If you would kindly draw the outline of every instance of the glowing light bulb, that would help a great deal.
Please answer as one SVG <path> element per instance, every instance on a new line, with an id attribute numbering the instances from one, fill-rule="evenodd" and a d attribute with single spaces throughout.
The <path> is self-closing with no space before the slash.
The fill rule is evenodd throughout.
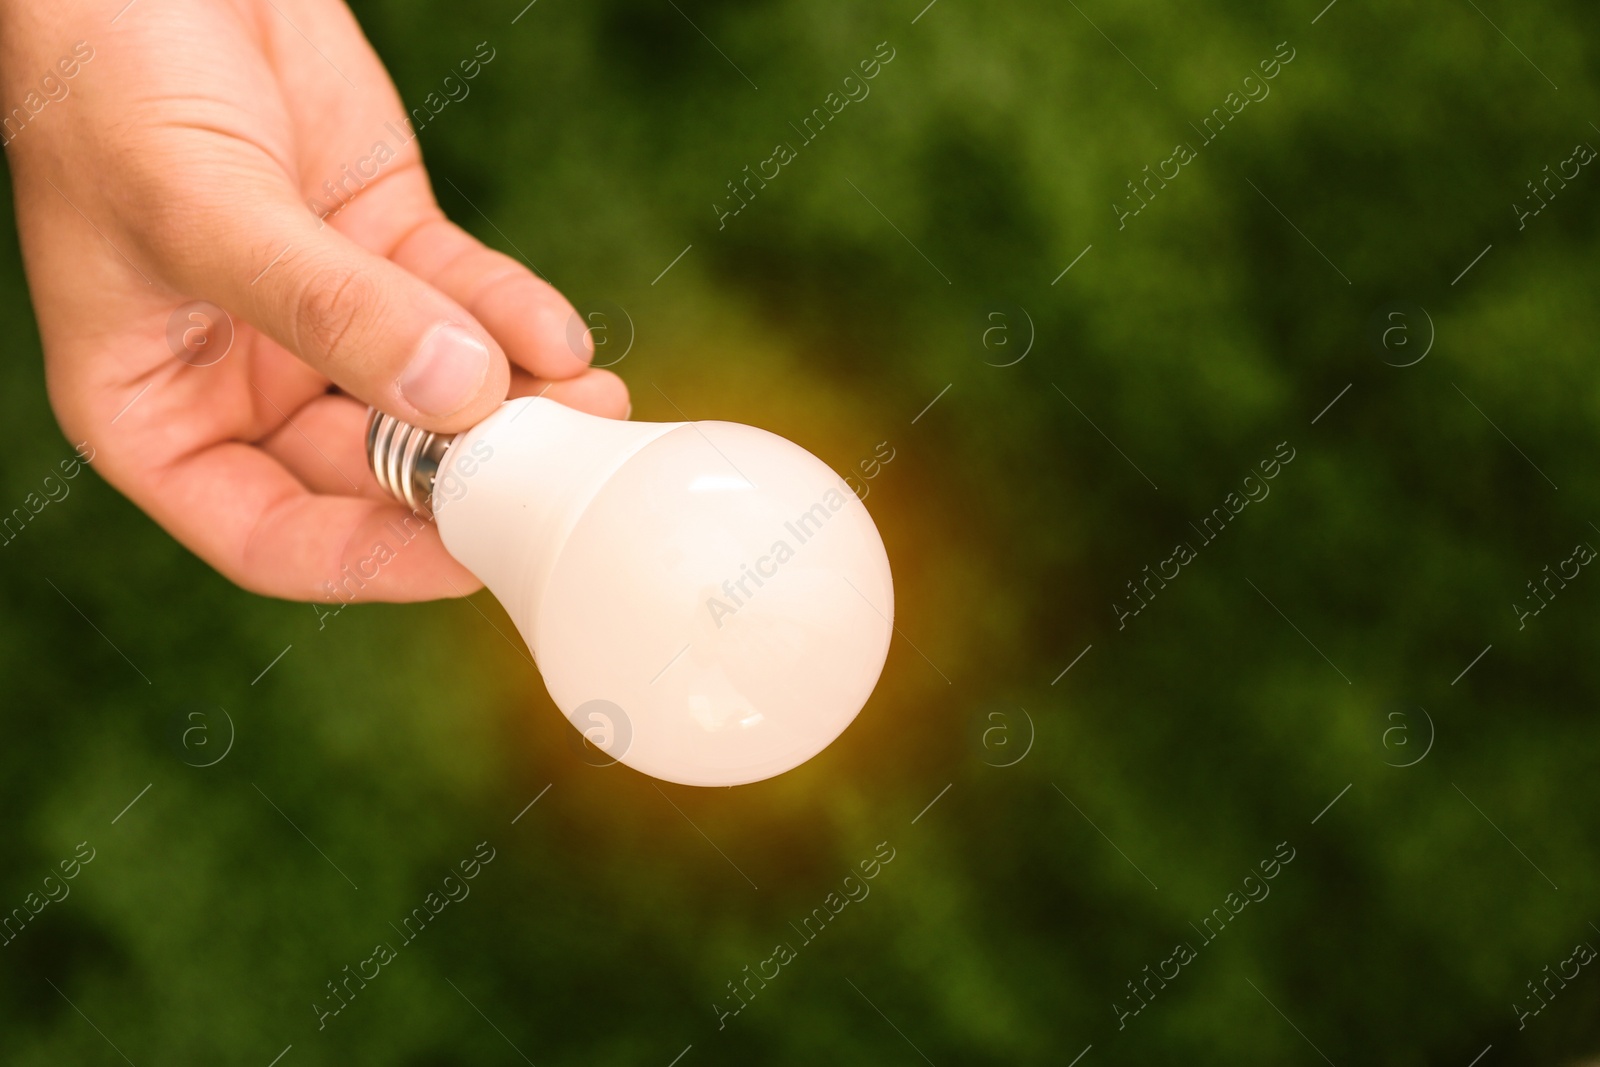
<path id="1" fill-rule="evenodd" d="M 532 651 L 553 701 L 592 742 L 618 761 L 663 780 L 703 786 L 749 783 L 789 770 L 822 750 L 853 720 L 877 683 L 892 635 L 893 593 L 889 564 L 878 531 L 858 497 L 835 472 L 798 446 L 761 429 L 726 422 L 640 423 L 601 419 L 541 398 L 516 399 L 452 441 L 373 414 L 367 444 L 380 483 L 414 508 L 431 506 L 445 547 L 500 599 Z"/>

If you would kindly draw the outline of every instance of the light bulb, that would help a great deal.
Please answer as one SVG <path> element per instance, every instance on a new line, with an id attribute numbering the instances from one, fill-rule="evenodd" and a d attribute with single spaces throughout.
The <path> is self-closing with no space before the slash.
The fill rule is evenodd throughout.
<path id="1" fill-rule="evenodd" d="M 380 484 L 415 510 L 431 509 L 445 547 L 499 598 L 531 650 L 553 701 L 590 742 L 616 760 L 662 780 L 703 786 L 743 784 L 779 774 L 811 758 L 840 734 L 864 705 L 882 670 L 893 630 L 893 583 L 882 541 L 864 505 L 842 478 L 804 449 L 767 431 L 728 422 L 641 423 L 598 418 L 539 397 L 510 400 L 477 426 L 451 438 L 422 431 L 375 412 L 369 421 L 368 452 Z"/>

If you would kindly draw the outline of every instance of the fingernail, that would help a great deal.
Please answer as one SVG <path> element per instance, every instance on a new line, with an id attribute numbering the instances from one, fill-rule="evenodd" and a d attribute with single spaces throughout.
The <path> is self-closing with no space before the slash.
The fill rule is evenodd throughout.
<path id="1" fill-rule="evenodd" d="M 402 396 L 415 408 L 429 415 L 446 416 L 463 408 L 475 397 L 487 376 L 490 354 L 484 343 L 458 324 L 446 323 L 436 328 L 424 338 L 397 383 Z"/>
<path id="2" fill-rule="evenodd" d="M 633 408 L 631 401 L 628 405 L 622 420 L 626 421 L 630 419 Z"/>

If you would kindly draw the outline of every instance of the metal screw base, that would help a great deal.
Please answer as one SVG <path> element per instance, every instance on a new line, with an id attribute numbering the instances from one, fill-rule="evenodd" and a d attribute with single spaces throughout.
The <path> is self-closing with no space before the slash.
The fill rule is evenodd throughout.
<path id="1" fill-rule="evenodd" d="M 431 514 L 431 492 L 443 457 L 455 435 L 433 433 L 408 424 L 370 407 L 366 436 L 366 448 L 369 464 L 380 486 L 389 494 L 416 512 Z"/>

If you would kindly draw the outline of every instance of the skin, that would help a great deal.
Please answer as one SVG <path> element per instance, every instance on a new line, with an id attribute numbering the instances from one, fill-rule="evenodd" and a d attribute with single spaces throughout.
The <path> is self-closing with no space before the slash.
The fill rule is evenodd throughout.
<path id="1" fill-rule="evenodd" d="M 404 130 L 405 107 L 349 10 L 337 0 L 134 0 L 0 0 L 0 119 L 22 107 L 26 122 L 4 127 L 23 256 L 44 350 L 49 401 L 71 443 L 86 442 L 100 474 L 210 565 L 247 590 L 288 599 L 322 600 L 341 568 L 369 556 L 386 523 L 410 514 L 383 494 L 364 463 L 366 404 L 428 429 L 453 432 L 472 426 L 508 396 L 539 394 L 605 417 L 627 417 L 627 389 L 615 375 L 588 366 L 593 348 L 568 342 L 572 305 L 521 263 L 486 247 L 444 217 L 433 196 L 416 139 L 404 145 L 383 124 Z M 405 601 L 469 594 L 481 584 L 447 554 L 431 526 L 366 583 L 361 599 Z M 235 339 L 223 359 L 203 367 L 176 357 L 167 330 L 176 308 L 195 299 L 213 302 L 231 317 Z M 457 388 L 402 389 L 407 370 L 443 324 L 455 324 L 465 342 L 440 364 L 458 368 Z M 397 152 L 345 207 L 322 221 L 306 201 L 334 206 L 322 185 L 370 154 L 379 138 Z M 193 347 L 222 339 L 224 320 L 189 319 Z M 82 40 L 94 53 L 69 80 L 57 65 Z"/>

